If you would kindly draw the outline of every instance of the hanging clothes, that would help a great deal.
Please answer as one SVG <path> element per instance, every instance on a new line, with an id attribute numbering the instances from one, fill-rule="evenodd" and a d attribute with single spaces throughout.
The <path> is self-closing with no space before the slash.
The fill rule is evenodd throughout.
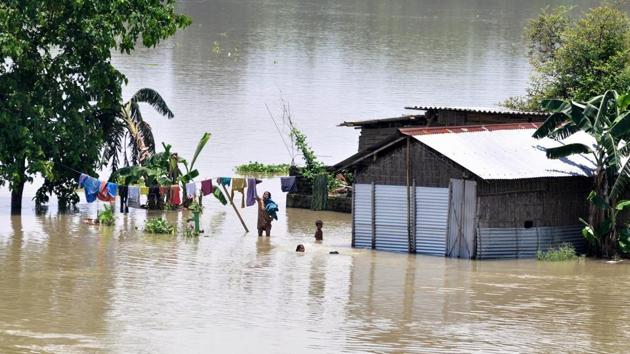
<path id="1" fill-rule="evenodd" d="M 179 185 L 172 185 L 170 189 L 170 201 L 171 205 L 178 206 L 181 204 L 181 189 Z"/>
<path id="2" fill-rule="evenodd" d="M 128 207 L 135 208 L 139 208 L 141 207 L 140 200 L 140 190 L 138 186 L 129 186 L 128 189 L 128 196 L 127 201 Z"/>
<path id="3" fill-rule="evenodd" d="M 217 179 L 217 183 L 220 185 L 225 186 L 230 186 L 231 182 L 231 178 L 229 177 L 220 177 Z"/>
<path id="4" fill-rule="evenodd" d="M 81 174 L 79 178 L 79 185 L 84 188 L 86 200 L 89 204 L 95 201 L 100 190 L 101 184 L 97 179 L 92 177 L 85 174 Z"/>
<path id="5" fill-rule="evenodd" d="M 118 193 L 120 197 L 120 212 L 123 213 L 128 213 L 128 186 L 120 185 L 118 188 Z"/>
<path id="6" fill-rule="evenodd" d="M 278 206 L 271 198 L 267 198 L 269 199 L 264 200 L 264 204 L 265 210 L 270 217 L 276 220 L 278 219 L 277 214 L 279 210 Z"/>
<path id="7" fill-rule="evenodd" d="M 118 194 L 118 185 L 115 183 L 108 182 L 107 185 L 107 190 L 110 196 L 115 198 Z"/>
<path id="8" fill-rule="evenodd" d="M 186 189 L 187 197 L 190 199 L 194 198 L 196 195 L 196 186 L 195 182 L 190 182 L 185 185 Z"/>
<path id="9" fill-rule="evenodd" d="M 227 205 L 227 201 L 225 197 L 219 188 L 214 188 L 213 195 L 218 199 L 221 204 L 226 205 Z"/>
<path id="10" fill-rule="evenodd" d="M 244 178 L 233 178 L 232 181 L 232 187 L 230 199 L 234 200 L 234 193 L 239 191 L 242 195 L 241 208 L 245 208 L 245 190 L 246 182 Z"/>
<path id="11" fill-rule="evenodd" d="M 110 183 L 102 181 L 101 184 L 97 197 L 100 201 L 106 202 L 110 202 L 115 200 L 115 196 L 110 195 L 110 190 L 108 186 Z"/>
<path id="12" fill-rule="evenodd" d="M 141 186 L 140 189 L 140 195 L 143 195 L 148 196 L 149 188 L 145 186 Z"/>
<path id="13" fill-rule="evenodd" d="M 286 192 L 293 193 L 297 192 L 296 176 L 289 176 L 287 177 L 281 177 L 281 188 L 282 192 Z"/>
<path id="14" fill-rule="evenodd" d="M 213 190 L 212 180 L 210 179 L 209 179 L 201 182 L 201 191 L 203 196 L 208 196 L 206 195 L 212 194 Z"/>
<path id="15" fill-rule="evenodd" d="M 247 186 L 247 198 L 246 203 L 247 207 L 255 205 L 257 200 L 257 192 L 256 188 L 257 180 L 253 178 L 249 178 L 247 181 L 248 185 Z"/>

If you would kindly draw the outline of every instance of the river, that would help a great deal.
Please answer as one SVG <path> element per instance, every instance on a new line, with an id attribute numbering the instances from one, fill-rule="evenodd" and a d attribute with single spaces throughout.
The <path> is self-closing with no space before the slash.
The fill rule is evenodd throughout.
<path id="1" fill-rule="evenodd" d="M 630 331 L 627 291 L 630 287 L 630 266 L 589 260 L 549 264 L 528 260 L 481 262 L 350 249 L 351 220 L 350 215 L 285 208 L 277 179 L 266 179 L 259 188 L 269 190 L 282 207 L 270 239 L 244 232 L 233 210 L 208 199 L 201 222 L 205 235 L 192 239 L 144 234 L 141 230 L 147 217 L 161 215 L 181 227 L 188 213 L 132 211 L 128 216 L 118 215 L 115 227 L 99 227 L 82 224 L 82 218 L 93 217 L 102 205 L 80 203 L 77 214 L 57 214 L 53 204 L 47 213 L 35 214 L 29 201 L 21 217 L 10 216 L 7 190 L 0 192 L 0 352 L 259 352 L 263 353 L 344 352 L 626 352 Z M 141 87 L 157 88 L 175 113 L 175 119 L 166 121 L 144 106 L 144 117 L 153 125 L 156 141 L 170 142 L 183 157 L 191 156 L 202 130 L 214 134 L 197 166 L 203 177 L 230 175 L 234 166 L 248 161 L 287 162 L 291 159 L 265 107 L 278 119 L 283 101 L 290 104 L 296 124 L 305 132 L 318 156 L 327 163 L 337 162 L 357 150 L 357 134 L 353 129 L 336 127 L 341 121 L 401 115 L 407 105 L 493 106 L 508 97 L 525 93 L 529 70 L 522 41 L 522 26 L 543 7 L 561 1 L 469 0 L 421 1 L 325 0 L 228 0 L 220 1 L 180 1 L 179 8 L 193 18 L 193 25 L 156 48 L 139 50 L 132 56 L 116 54 L 113 62 L 129 77 L 125 98 Z M 324 220 L 324 243 L 313 242 L 314 220 Z M 250 229 L 255 225 L 256 211 L 250 208 L 241 210 Z M 304 254 L 293 252 L 300 242 L 307 248 Z M 35 187 L 28 186 L 25 199 L 32 197 Z M 575 1 L 583 9 L 592 1 Z"/>

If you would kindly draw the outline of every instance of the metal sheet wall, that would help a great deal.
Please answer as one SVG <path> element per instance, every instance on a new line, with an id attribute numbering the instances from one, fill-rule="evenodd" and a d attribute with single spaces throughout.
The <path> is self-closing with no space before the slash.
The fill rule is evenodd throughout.
<path id="1" fill-rule="evenodd" d="M 446 242 L 446 256 L 469 259 L 474 257 L 475 253 L 476 203 L 477 203 L 476 192 L 476 182 L 468 180 L 451 179 L 450 184 L 449 211 L 448 226 Z"/>
<path id="2" fill-rule="evenodd" d="M 520 228 L 483 228 L 479 229 L 477 239 L 477 259 L 484 259 L 511 258 L 531 258 L 535 257 L 538 250 L 544 251 L 556 246 L 564 242 L 572 243 L 575 247 L 577 252 L 580 253 L 585 251 L 585 241 L 581 233 L 581 226 L 577 225 L 573 226 L 543 227 L 526 229 Z"/>
<path id="3" fill-rule="evenodd" d="M 445 256 L 447 224 L 448 214 L 449 188 L 416 187 L 415 229 L 416 241 L 416 253 L 440 256 Z"/>
<path id="4" fill-rule="evenodd" d="M 380 185 L 376 185 L 375 195 L 376 203 L 375 213 L 376 225 L 376 249 L 392 251 L 409 252 L 409 237 L 407 203 L 407 186 Z"/>
<path id="5" fill-rule="evenodd" d="M 372 244 L 372 185 L 368 184 L 355 184 L 353 192 L 354 194 L 353 217 L 354 225 L 354 235 L 355 247 L 360 248 L 371 248 Z"/>

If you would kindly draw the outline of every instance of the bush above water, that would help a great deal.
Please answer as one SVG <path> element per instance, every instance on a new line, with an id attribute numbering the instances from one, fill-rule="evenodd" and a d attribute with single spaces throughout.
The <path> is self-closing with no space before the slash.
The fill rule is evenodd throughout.
<path id="1" fill-rule="evenodd" d="M 149 233 L 158 234 L 173 234 L 176 230 L 175 226 L 169 223 L 164 219 L 157 217 L 148 219 L 145 225 L 144 231 Z"/>
<path id="2" fill-rule="evenodd" d="M 561 243 L 558 247 L 550 249 L 546 251 L 537 251 L 537 259 L 540 261 L 564 261 L 573 260 L 577 258 L 577 254 L 573 245 L 568 243 Z"/>

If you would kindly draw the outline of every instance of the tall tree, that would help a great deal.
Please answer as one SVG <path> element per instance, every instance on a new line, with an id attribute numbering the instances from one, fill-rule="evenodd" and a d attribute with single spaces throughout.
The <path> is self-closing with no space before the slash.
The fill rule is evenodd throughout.
<path id="1" fill-rule="evenodd" d="M 617 218 L 618 212 L 626 206 L 621 200 L 630 184 L 630 124 L 630 94 L 621 95 L 611 90 L 602 95 L 592 98 L 585 102 L 566 100 L 543 100 L 543 107 L 552 113 L 534 134 L 535 138 L 549 137 L 558 140 L 562 140 L 578 132 L 583 132 L 593 137 L 593 144 L 573 143 L 546 150 L 548 158 L 558 159 L 575 154 L 590 154 L 595 165 L 593 191 L 588 197 L 590 204 L 589 217 L 584 234 L 593 244 L 600 255 L 607 256 L 616 255 L 618 246 L 617 231 L 618 231 Z"/>
<path id="2" fill-rule="evenodd" d="M 503 104 L 509 107 L 522 110 L 539 110 L 541 99 L 569 99 L 584 101 L 609 89 L 621 91 L 626 90 L 630 85 L 630 18 L 624 10 L 609 2 L 605 2 L 600 6 L 593 8 L 584 13 L 583 17 L 576 20 L 571 14 L 572 8 L 564 7 L 543 10 L 539 16 L 531 20 L 525 30 L 529 61 L 533 69 L 526 97 L 512 97 Z"/>
<path id="3" fill-rule="evenodd" d="M 150 0 L 5 0 L 0 3 L 0 127 L 0 184 L 8 184 L 12 194 L 11 212 L 20 212 L 24 185 L 40 172 L 46 180 L 39 196 L 55 191 L 70 197 L 75 186 L 70 168 L 90 172 L 100 166 L 100 154 L 105 132 L 114 122 L 106 112 L 115 110 L 121 99 L 121 87 L 127 78 L 111 64 L 111 50 L 118 50 L 129 55 L 139 43 L 147 47 L 153 47 L 190 23 L 190 19 L 175 12 L 175 0 L 154 1 Z"/>
<path id="4" fill-rule="evenodd" d="M 110 126 L 106 133 L 105 145 L 103 151 L 103 164 L 111 164 L 112 172 L 117 170 L 122 156 L 125 167 L 135 164 L 142 164 L 146 159 L 155 154 L 155 141 L 150 124 L 144 120 L 140 110 L 140 103 L 146 103 L 152 106 L 159 114 L 171 119 L 174 115 L 158 92 L 148 88 L 143 88 L 136 92 L 129 101 L 120 106 L 120 110 L 114 113 L 114 122 Z M 127 146 L 130 150 L 128 153 Z"/>

